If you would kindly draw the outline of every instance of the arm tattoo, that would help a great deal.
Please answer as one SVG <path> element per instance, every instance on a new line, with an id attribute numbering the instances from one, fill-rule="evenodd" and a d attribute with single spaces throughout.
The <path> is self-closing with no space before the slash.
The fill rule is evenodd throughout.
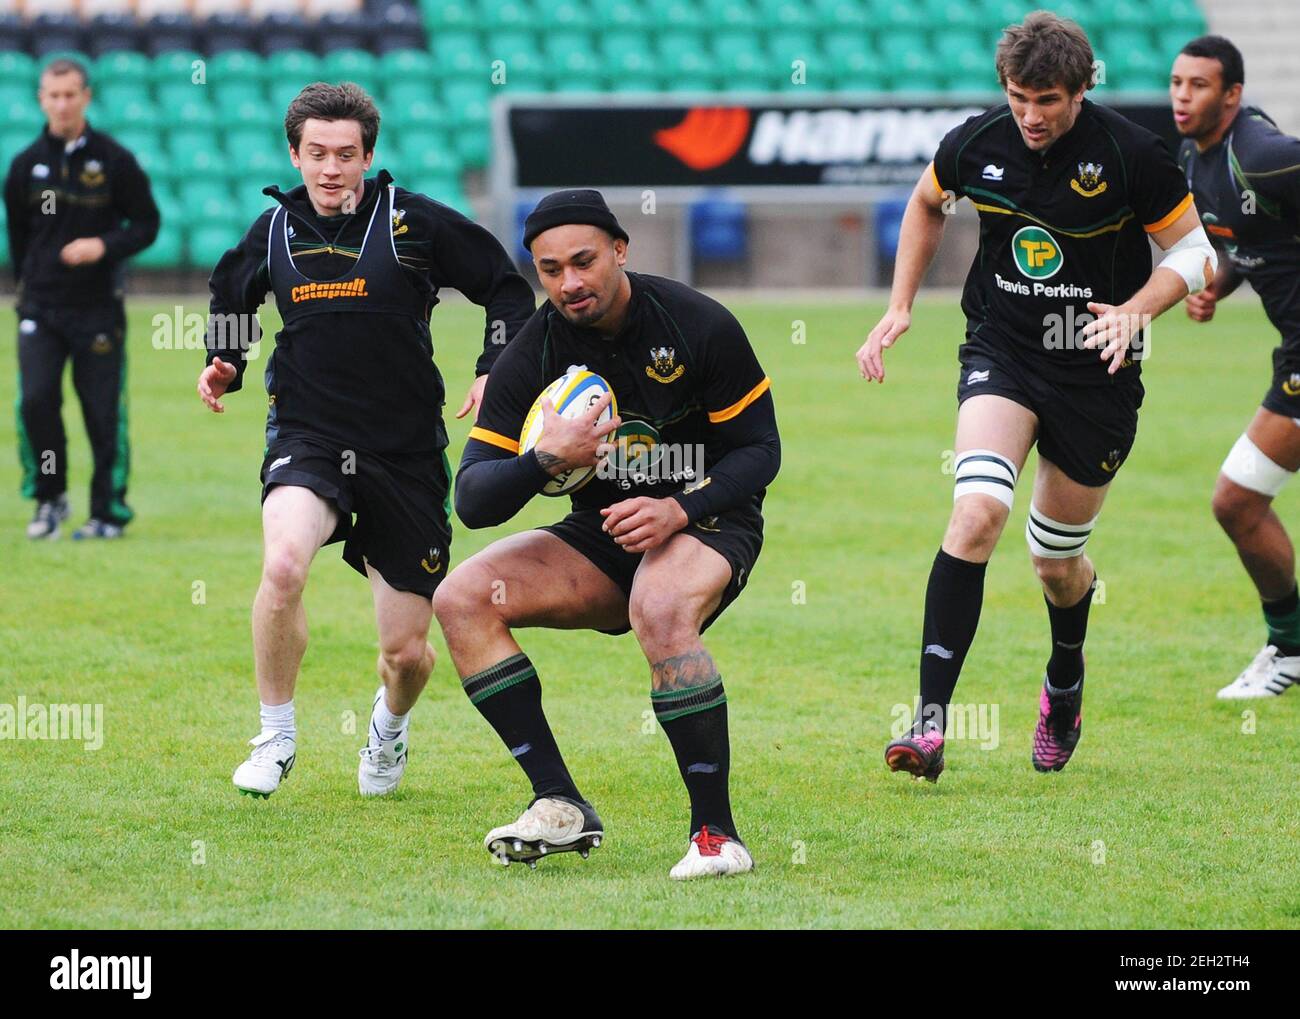
<path id="1" fill-rule="evenodd" d="M 534 447 L 532 451 L 540 466 L 549 473 L 554 473 L 553 469 L 563 463 L 561 458 L 552 453 L 540 450 Z"/>
<path id="2" fill-rule="evenodd" d="M 674 690 L 707 684 L 718 678 L 717 666 L 708 651 L 700 649 L 652 663 L 652 689 L 656 692 Z"/>

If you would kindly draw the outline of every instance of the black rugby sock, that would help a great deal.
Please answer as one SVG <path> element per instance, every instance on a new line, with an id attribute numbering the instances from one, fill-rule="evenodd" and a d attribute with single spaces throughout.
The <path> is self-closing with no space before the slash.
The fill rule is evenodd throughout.
<path id="1" fill-rule="evenodd" d="M 946 729 L 947 708 L 958 680 L 963 663 L 975 635 L 980 616 L 987 563 L 974 563 L 951 556 L 941 548 L 934 559 L 926 593 L 920 665 L 920 704 L 916 727 L 917 732 L 936 727 L 942 732 Z"/>
<path id="2" fill-rule="evenodd" d="M 462 680 L 462 685 L 471 701 L 497 733 L 530 780 L 536 797 L 562 795 L 577 800 L 583 799 L 566 767 L 542 709 L 540 684 L 534 666 L 522 652 Z"/>
<path id="3" fill-rule="evenodd" d="M 1052 648 L 1046 671 L 1048 681 L 1053 688 L 1062 690 L 1074 687 L 1084 674 L 1083 646 L 1086 636 L 1088 616 L 1097 581 L 1095 573 L 1086 593 L 1074 606 L 1058 607 L 1045 597 L 1048 611 L 1052 640 Z"/>
<path id="4" fill-rule="evenodd" d="M 729 796 L 729 745 L 726 700 L 721 677 L 716 676 L 702 684 L 651 693 L 651 698 L 656 717 L 672 745 L 682 779 L 687 788 L 691 805 L 690 835 L 694 835 L 706 824 L 711 832 L 738 837 L 731 811 Z"/>

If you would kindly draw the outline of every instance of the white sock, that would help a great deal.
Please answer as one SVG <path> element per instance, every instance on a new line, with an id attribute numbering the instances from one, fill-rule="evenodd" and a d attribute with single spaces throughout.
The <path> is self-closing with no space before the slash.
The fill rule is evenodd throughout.
<path id="1" fill-rule="evenodd" d="M 296 741 L 296 727 L 293 699 L 283 704 L 275 705 L 260 704 L 260 715 L 263 731 L 272 730 L 288 736 Z"/>
<path id="2" fill-rule="evenodd" d="M 372 714 L 372 737 L 376 731 L 381 742 L 390 742 L 397 739 L 409 716 L 409 711 L 401 715 L 394 715 L 387 706 L 386 699 L 386 694 L 379 697 Z"/>

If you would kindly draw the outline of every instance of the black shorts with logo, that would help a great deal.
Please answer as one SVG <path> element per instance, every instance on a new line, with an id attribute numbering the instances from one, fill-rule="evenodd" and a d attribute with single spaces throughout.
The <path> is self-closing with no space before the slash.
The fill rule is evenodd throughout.
<path id="1" fill-rule="evenodd" d="M 1300 420 L 1300 340 L 1294 337 L 1284 336 L 1283 344 L 1274 350 L 1273 357 L 1273 375 L 1271 385 L 1262 402 L 1263 408 L 1274 413 Z"/>
<path id="2" fill-rule="evenodd" d="M 339 512 L 339 523 L 326 545 L 344 540 L 343 559 L 365 577 L 367 561 L 393 589 L 413 592 L 430 598 L 449 570 L 451 536 L 448 468 L 445 453 L 386 455 L 346 450 L 330 441 L 299 436 L 278 436 L 268 448 L 261 473 L 263 485 L 262 500 L 277 485 L 304 486 L 335 505 Z"/>
<path id="3" fill-rule="evenodd" d="M 731 578 L 724 590 L 719 606 L 703 623 L 701 631 L 706 630 L 739 595 L 748 580 L 761 551 L 763 536 L 763 517 L 755 507 L 747 506 L 699 520 L 683 529 L 681 533 L 690 535 L 723 556 L 731 567 Z M 580 508 L 574 510 L 559 522 L 540 528 L 557 536 L 583 555 L 620 588 L 629 597 L 635 575 L 645 553 L 625 552 L 602 527 L 604 519 L 597 508 Z M 629 632 L 629 626 L 601 632 L 617 635 Z"/>
<path id="4" fill-rule="evenodd" d="M 1015 354 L 969 340 L 958 350 L 961 369 L 957 393 L 959 404 L 976 395 L 999 395 L 1031 410 L 1038 418 L 1037 444 L 1040 456 L 1059 467 L 1071 479 L 1086 486 L 1101 487 L 1113 479 L 1132 448 L 1136 435 L 1138 412 L 1145 393 L 1139 377 L 1089 385 L 1069 385 L 1044 377 Z"/>

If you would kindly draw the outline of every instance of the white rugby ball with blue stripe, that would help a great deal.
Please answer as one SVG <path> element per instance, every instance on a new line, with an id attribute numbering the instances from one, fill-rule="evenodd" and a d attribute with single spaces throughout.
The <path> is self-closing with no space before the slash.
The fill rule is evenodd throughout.
<path id="1" fill-rule="evenodd" d="M 520 453 L 526 453 L 535 446 L 543 431 L 544 419 L 541 406 L 543 399 L 549 399 L 559 415 L 567 419 L 575 419 L 588 412 L 606 392 L 611 394 L 611 401 L 600 414 L 599 422 L 611 420 L 617 413 L 616 401 L 608 384 L 601 376 L 586 369 L 585 365 L 571 365 L 562 376 L 547 386 L 534 402 L 525 419 L 521 432 L 519 445 Z M 594 475 L 595 467 L 579 467 L 564 472 L 556 476 L 543 487 L 542 494 L 549 496 L 572 494 L 589 482 Z"/>

